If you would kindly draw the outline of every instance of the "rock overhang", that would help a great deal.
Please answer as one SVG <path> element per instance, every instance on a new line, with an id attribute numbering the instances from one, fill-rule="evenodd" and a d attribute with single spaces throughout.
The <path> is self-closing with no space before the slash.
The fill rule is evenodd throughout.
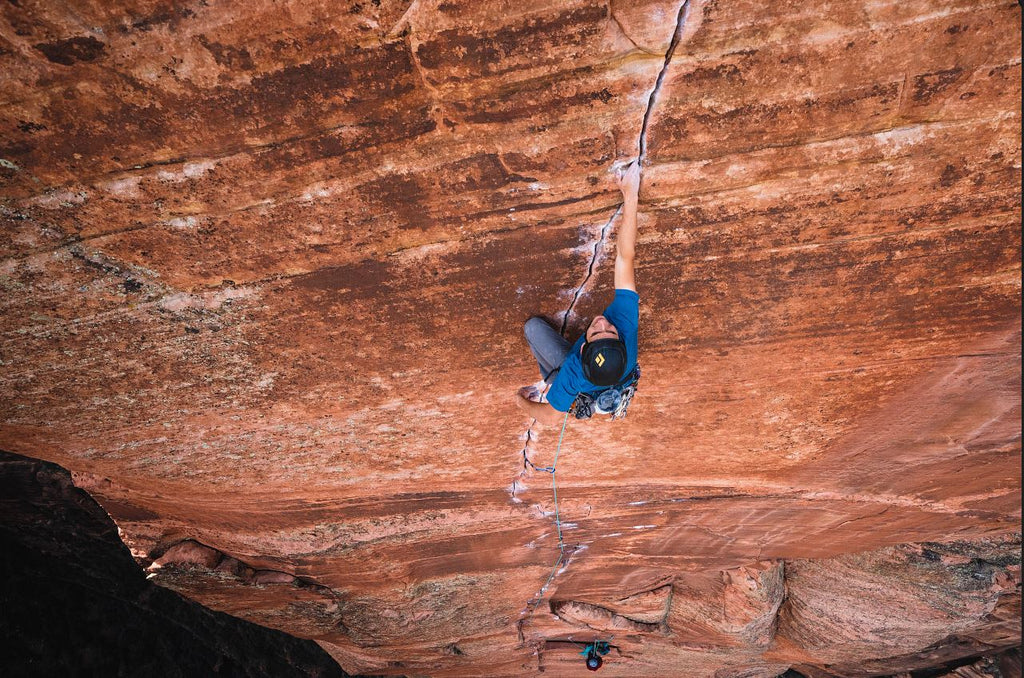
<path id="1" fill-rule="evenodd" d="M 508 673 L 573 627 L 514 627 L 553 561 L 548 477 L 520 477 L 526 430 L 510 403 L 516 386 L 535 380 L 519 325 L 536 312 L 567 320 L 570 332 L 606 303 L 618 196 L 608 168 L 637 154 L 639 135 L 682 7 L 677 3 L 519 3 L 377 3 L 337 9 L 301 5 L 79 8 L 73 17 L 41 4 L 5 8 L 5 79 L 12 94 L 3 113 L 4 311 L 3 445 L 110 481 L 95 490 L 145 558 L 192 539 L 256 570 L 281 571 L 335 590 L 347 601 L 335 631 L 317 630 L 347 670 L 383 670 L 394 657 L 454 674 L 502 654 Z M 627 421 L 573 426 L 559 468 L 570 541 L 587 545 L 550 594 L 626 617 L 606 597 L 640 592 L 620 582 L 729 571 L 775 560 L 837 557 L 906 542 L 986 536 L 1019 527 L 1020 10 L 1010 3 L 967 3 L 938 11 L 927 3 L 791 8 L 694 1 L 649 117 L 638 256 L 644 384 Z M 544 461 L 555 435 L 534 427 L 526 450 Z M 196 599 L 220 599 L 199 578 L 189 585 Z M 288 629 L 288 615 L 259 613 Z"/>

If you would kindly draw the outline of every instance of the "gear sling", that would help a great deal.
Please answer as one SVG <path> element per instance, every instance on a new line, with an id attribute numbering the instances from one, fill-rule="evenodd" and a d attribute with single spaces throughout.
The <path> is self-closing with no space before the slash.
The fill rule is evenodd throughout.
<path id="1" fill-rule="evenodd" d="M 619 384 L 600 391 L 596 396 L 585 392 L 578 393 L 569 410 L 576 419 L 589 419 L 597 412 L 610 413 L 613 420 L 626 417 L 628 405 L 636 391 L 641 372 L 638 364 L 631 373 Z"/>

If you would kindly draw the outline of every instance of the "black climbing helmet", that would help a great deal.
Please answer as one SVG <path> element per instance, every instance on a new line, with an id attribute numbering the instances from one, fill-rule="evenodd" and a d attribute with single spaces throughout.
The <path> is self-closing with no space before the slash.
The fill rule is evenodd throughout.
<path id="1" fill-rule="evenodd" d="M 584 343 L 581 358 L 584 374 L 588 381 L 598 386 L 612 386 L 620 381 L 625 371 L 627 360 L 626 348 L 624 342 L 619 339 L 610 338 Z"/>

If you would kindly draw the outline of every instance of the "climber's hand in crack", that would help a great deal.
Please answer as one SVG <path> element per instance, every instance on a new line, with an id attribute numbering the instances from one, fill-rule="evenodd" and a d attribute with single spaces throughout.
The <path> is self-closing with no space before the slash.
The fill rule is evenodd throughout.
<path id="1" fill-rule="evenodd" d="M 633 161 L 628 165 L 619 169 L 616 173 L 617 184 L 623 194 L 624 202 L 632 201 L 635 206 L 638 200 L 638 195 L 641 179 L 641 169 L 638 161 Z"/>
<path id="2" fill-rule="evenodd" d="M 516 398 L 516 403 L 518 407 L 541 424 L 553 426 L 562 424 L 564 414 L 556 410 L 548 403 L 539 402 L 540 394 L 534 386 L 524 386 L 517 391 Z"/>

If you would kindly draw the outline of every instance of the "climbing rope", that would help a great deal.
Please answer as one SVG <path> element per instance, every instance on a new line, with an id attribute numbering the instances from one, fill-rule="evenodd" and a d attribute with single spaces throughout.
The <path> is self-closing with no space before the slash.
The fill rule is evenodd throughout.
<path id="1" fill-rule="evenodd" d="M 526 463 L 532 468 L 537 471 L 549 473 L 552 478 L 555 517 L 555 521 L 558 537 L 560 556 L 564 553 L 564 543 L 558 506 L 557 495 L 556 469 L 557 461 L 567 425 L 569 413 L 567 412 L 564 418 L 553 462 L 551 466 L 545 467 L 540 467 L 536 465 L 526 457 Z"/>
<path id="2" fill-rule="evenodd" d="M 536 466 L 526 455 L 525 461 L 533 470 L 549 473 L 552 477 L 552 481 L 555 515 L 555 521 L 558 537 L 559 555 L 547 579 L 539 591 L 538 597 L 527 606 L 531 613 L 525 618 L 520 620 L 520 630 L 523 623 L 530 618 L 543 598 L 546 590 L 558 572 L 560 566 L 565 559 L 566 553 L 557 499 L 556 467 L 558 457 L 567 425 L 569 413 L 566 412 L 552 465 L 547 467 Z"/>
<path id="3" fill-rule="evenodd" d="M 556 527 L 558 536 L 559 555 L 547 579 L 539 591 L 537 598 L 526 606 L 530 611 L 529 615 L 519 621 L 517 626 L 520 634 L 520 640 L 524 641 L 523 624 L 530 619 L 543 598 L 548 587 L 558 572 L 560 566 L 566 558 L 566 551 L 558 506 L 556 472 L 558 458 L 564 437 L 570 412 L 567 412 L 564 418 L 555 453 L 551 466 L 540 467 L 534 464 L 524 452 L 525 463 L 534 470 L 551 474 L 552 480 L 552 485 Z M 595 640 L 585 646 L 584 650 L 580 653 L 584 656 L 587 669 L 591 671 L 597 671 L 603 664 L 602 656 L 608 654 L 611 650 L 611 644 L 605 641 Z"/>

